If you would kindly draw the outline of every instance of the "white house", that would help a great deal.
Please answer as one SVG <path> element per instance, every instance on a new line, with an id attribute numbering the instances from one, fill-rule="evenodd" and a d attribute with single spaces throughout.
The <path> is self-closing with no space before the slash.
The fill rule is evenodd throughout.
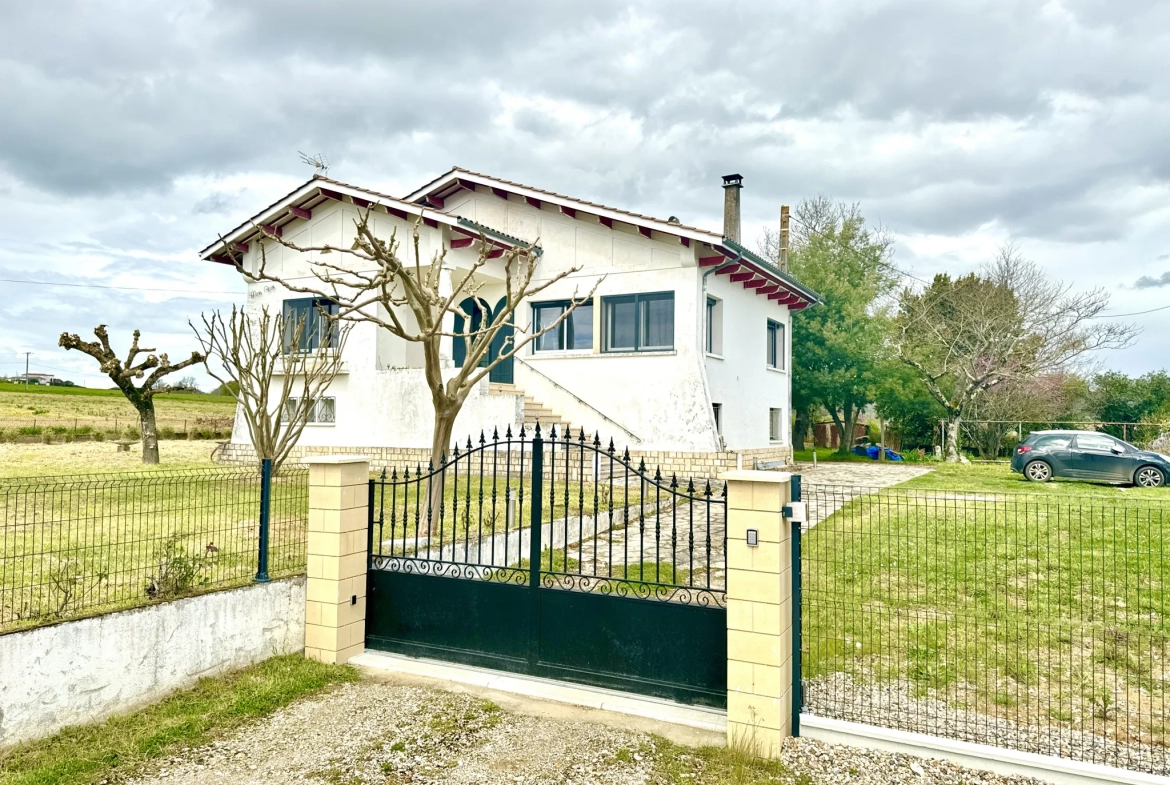
<path id="1" fill-rule="evenodd" d="M 200 252 L 204 260 L 231 264 L 227 251 L 254 273 L 263 242 L 270 272 L 285 276 L 307 276 L 315 260 L 262 237 L 261 225 L 300 245 L 350 246 L 358 210 L 374 204 L 374 229 L 382 237 L 407 238 L 420 215 L 420 255 L 425 264 L 438 249 L 447 249 L 445 276 L 458 276 L 477 260 L 481 235 L 497 248 L 536 241 L 540 247 L 537 278 L 575 267 L 581 268 L 517 309 L 517 330 L 553 318 L 571 296 L 587 292 L 601 279 L 594 298 L 577 309 L 563 325 L 497 368 L 469 397 L 457 420 L 455 434 L 475 434 L 540 418 L 599 433 L 621 447 L 681 465 L 714 455 L 714 470 L 744 459 L 774 459 L 789 456 L 791 313 L 817 302 L 817 294 L 739 243 L 740 175 L 724 176 L 725 224 L 722 233 L 645 216 L 456 168 L 400 199 L 317 175 Z M 344 367 L 299 443 L 304 452 L 335 448 L 360 449 L 388 456 L 429 447 L 433 420 L 420 349 L 369 323 L 355 326 L 345 349 Z M 249 282 L 249 307 L 313 310 L 313 303 L 270 282 Z M 481 271 L 481 296 L 492 302 L 503 294 L 503 274 L 489 265 Z M 453 367 L 462 362 L 462 347 L 448 340 L 442 352 Z M 247 434 L 237 426 L 232 443 L 246 446 Z"/>

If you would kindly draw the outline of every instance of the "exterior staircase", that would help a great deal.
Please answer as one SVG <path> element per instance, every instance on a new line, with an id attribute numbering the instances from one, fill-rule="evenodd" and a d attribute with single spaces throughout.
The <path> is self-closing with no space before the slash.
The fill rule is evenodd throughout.
<path id="1" fill-rule="evenodd" d="M 555 426 L 559 435 L 563 435 L 565 429 L 571 427 L 567 419 L 557 413 L 544 403 L 537 400 L 513 384 L 489 383 L 489 394 L 520 394 L 524 397 L 523 420 L 524 427 L 529 430 L 539 422 L 543 433 L 547 433 L 550 427 Z"/>

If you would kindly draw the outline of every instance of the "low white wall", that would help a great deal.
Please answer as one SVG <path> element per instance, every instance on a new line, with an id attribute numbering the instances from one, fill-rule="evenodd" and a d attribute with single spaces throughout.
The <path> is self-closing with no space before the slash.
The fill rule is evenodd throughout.
<path id="1" fill-rule="evenodd" d="M 305 578 L 294 578 L 197 596 L 121 612 L 0 636 L 0 747 L 49 735 L 66 726 L 94 722 L 159 699 L 204 677 L 243 667 L 274 655 L 304 650 Z"/>

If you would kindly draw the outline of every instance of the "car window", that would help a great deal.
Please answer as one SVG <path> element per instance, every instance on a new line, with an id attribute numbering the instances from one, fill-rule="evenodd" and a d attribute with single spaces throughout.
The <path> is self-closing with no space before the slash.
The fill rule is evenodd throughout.
<path id="1" fill-rule="evenodd" d="M 1068 447 L 1071 443 L 1073 437 L 1065 435 L 1056 435 L 1052 436 L 1047 436 L 1038 438 L 1035 443 L 1037 447 L 1043 447 L 1049 449 L 1063 449 Z"/>
<path id="2" fill-rule="evenodd" d="M 1107 436 L 1099 435 L 1086 434 L 1077 436 L 1077 446 L 1082 449 L 1104 451 L 1109 451 L 1115 448 L 1122 448 L 1119 443 Z"/>

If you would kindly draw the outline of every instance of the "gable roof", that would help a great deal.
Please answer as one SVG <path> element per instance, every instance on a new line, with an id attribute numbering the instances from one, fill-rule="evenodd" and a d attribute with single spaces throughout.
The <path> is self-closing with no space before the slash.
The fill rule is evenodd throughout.
<path id="1" fill-rule="evenodd" d="M 232 265 L 232 258 L 239 253 L 246 253 L 250 243 L 261 236 L 261 228 L 279 235 L 284 227 L 297 220 L 307 220 L 315 209 L 331 201 L 350 203 L 362 208 L 372 205 L 379 205 L 389 214 L 404 220 L 421 217 L 425 224 L 435 229 L 443 223 L 466 237 L 488 236 L 493 244 L 505 244 L 511 246 L 523 246 L 528 244 L 502 233 L 455 216 L 365 188 L 338 181 L 321 175 L 315 175 L 306 182 L 256 214 L 201 250 L 200 257 L 205 260 Z"/>
<path id="2" fill-rule="evenodd" d="M 476 184 L 537 201 L 570 208 L 569 213 L 582 212 L 678 236 L 708 242 L 718 242 L 723 238 L 720 233 L 571 197 L 546 190 L 458 167 L 454 167 L 404 198 L 417 204 L 430 204 L 440 210 L 443 200 L 463 188 Z"/>
<path id="3" fill-rule="evenodd" d="M 792 275 L 720 233 L 607 206 L 457 167 L 453 168 L 405 197 L 407 201 L 443 210 L 446 200 L 462 189 L 476 191 L 477 185 L 489 188 L 495 196 L 506 199 L 510 195 L 521 197 L 530 205 L 539 209 L 545 203 L 557 205 L 565 215 L 576 218 L 583 214 L 593 215 L 610 228 L 615 220 L 635 226 L 647 237 L 654 231 L 679 237 L 681 242 L 688 247 L 693 240 L 710 246 L 716 256 L 700 256 L 700 267 L 717 267 L 715 273 L 732 275 L 732 280 L 795 311 L 823 301 L 816 293 L 796 280 Z"/>

